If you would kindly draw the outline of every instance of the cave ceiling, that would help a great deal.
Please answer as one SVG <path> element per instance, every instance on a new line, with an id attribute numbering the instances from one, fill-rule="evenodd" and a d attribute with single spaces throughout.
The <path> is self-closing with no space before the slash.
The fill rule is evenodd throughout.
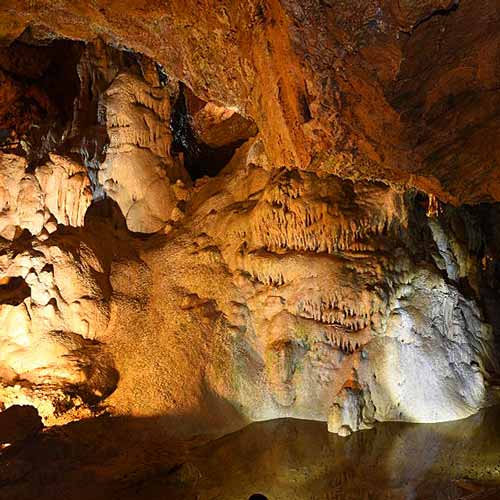
<path id="1" fill-rule="evenodd" d="M 328 1 L 324 0 L 217 2 L 188 0 L 158 1 L 25 1 L 2 1 L 0 37 L 6 45 L 30 26 L 34 33 L 85 41 L 99 37 L 114 46 L 132 49 L 159 62 L 170 76 L 183 82 L 200 98 L 237 110 L 241 115 L 255 121 L 272 164 L 338 174 L 344 178 L 382 180 L 403 186 L 413 186 L 456 204 L 499 200 L 499 90 L 500 11 L 496 0 L 406 0 Z"/>

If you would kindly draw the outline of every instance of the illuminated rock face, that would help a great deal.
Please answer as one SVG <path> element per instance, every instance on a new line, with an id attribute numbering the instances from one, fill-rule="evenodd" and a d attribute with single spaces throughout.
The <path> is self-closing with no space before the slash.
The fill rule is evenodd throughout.
<path id="1" fill-rule="evenodd" d="M 112 358 L 102 350 L 99 340 L 101 334 L 106 328 L 109 316 L 109 307 L 106 299 L 105 274 L 94 249 L 77 234 L 66 233 L 63 237 L 58 233 L 44 242 L 35 241 L 21 251 L 2 248 L 0 267 L 2 282 L 0 289 L 0 329 L 1 333 L 0 366 L 1 381 L 0 398 L 5 405 L 20 404 L 35 404 L 47 423 L 57 422 L 57 415 L 64 414 L 65 409 L 99 400 L 115 388 L 116 378 Z"/>
<path id="2" fill-rule="evenodd" d="M 344 435 L 385 420 L 432 422 L 463 418 L 477 411 L 486 401 L 485 367 L 491 363 L 492 335 L 475 302 L 462 296 L 457 283 L 450 282 L 434 263 L 432 233 L 427 226 L 427 216 L 411 193 L 399 193 L 381 184 L 353 183 L 331 176 L 320 178 L 313 174 L 284 169 L 270 171 L 241 165 L 208 184 L 191 199 L 197 210 L 163 246 L 141 253 L 142 264 L 125 276 L 121 265 L 111 274 L 117 300 L 109 342 L 119 344 L 118 365 L 122 380 L 110 400 L 117 410 L 142 415 L 200 412 L 206 425 L 210 420 L 206 408 L 222 410 L 228 402 L 248 421 L 287 417 L 328 420 L 330 429 Z M 223 418 L 214 411 L 211 425 L 228 426 L 239 421 L 228 412 Z M 142 346 L 122 341 L 129 330 L 141 331 Z M 135 273 L 148 276 L 145 288 L 131 287 Z M 124 311 L 133 300 L 141 300 L 141 312 Z M 135 370 L 141 359 L 155 360 L 155 366 Z M 137 394 L 132 384 L 148 384 L 148 394 Z"/>
<path id="3" fill-rule="evenodd" d="M 485 367 L 492 365 L 492 334 L 475 302 L 459 291 L 460 267 L 472 271 L 468 251 L 450 239 L 438 219 L 429 219 L 413 194 L 397 192 L 382 184 L 344 181 L 337 177 L 284 169 L 265 169 L 246 162 L 253 148 L 244 146 L 221 176 L 205 182 L 192 196 L 184 221 L 165 239 L 141 246 L 138 261 L 120 260 L 111 266 L 109 286 L 105 285 L 109 271 L 102 263 L 102 254 L 93 250 L 93 240 L 78 234 L 55 235 L 20 252 L 7 251 L 0 260 L 5 292 L 0 311 L 2 331 L 2 399 L 8 404 L 35 402 L 47 423 L 85 415 L 85 404 L 105 398 L 119 416 L 187 415 L 178 433 L 231 429 L 247 421 L 286 417 L 327 420 L 331 431 L 345 435 L 385 420 L 432 422 L 462 418 L 476 412 L 486 401 Z M 65 404 L 81 410 L 57 417 L 56 407 L 66 401 L 68 389 L 78 397 Z M 439 245 L 432 241 L 439 234 Z"/>
<path id="4" fill-rule="evenodd" d="M 87 417 L 107 408 L 113 415 L 175 419 L 175 434 L 227 432 L 249 421 L 288 417 L 327 421 L 330 431 L 344 435 L 371 427 L 376 421 L 397 420 L 433 422 L 467 417 L 489 402 L 488 385 L 497 370 L 492 329 L 478 305 L 483 285 L 482 273 L 496 254 L 486 251 L 485 235 L 460 212 L 406 186 L 342 178 L 324 168 L 304 170 L 292 160 L 284 166 L 275 159 L 280 140 L 272 145 L 250 118 L 238 113 L 238 107 L 200 99 L 144 56 L 126 54 L 99 43 L 79 48 L 76 64 L 80 87 L 71 96 L 72 108 L 53 146 L 41 139 L 38 147 L 55 151 L 37 155 L 35 140 L 25 152 L 9 141 L 9 153 L 0 153 L 0 400 L 4 406 L 29 403 L 37 407 L 46 424 Z M 49 123 L 24 126 L 20 142 L 34 137 L 33 128 L 48 127 L 47 138 L 54 135 Z"/>
<path id="5" fill-rule="evenodd" d="M 28 173 L 25 159 L 16 155 L 0 154 L 0 208 L 0 236 L 9 240 L 13 240 L 20 235 L 22 231 L 26 229 L 34 236 L 39 236 L 42 232 L 46 234 L 54 232 L 59 224 L 75 227 L 83 226 L 85 213 L 91 202 L 92 198 L 87 171 L 84 167 L 68 159 L 52 153 L 48 162 L 36 168 L 34 173 Z"/>
<path id="6" fill-rule="evenodd" d="M 106 112 L 106 120 L 109 137 L 109 146 L 105 160 L 99 173 L 99 179 L 106 193 L 117 202 L 124 215 L 128 227 L 132 232 L 152 233 L 164 228 L 167 222 L 179 219 L 182 214 L 177 207 L 177 202 L 181 201 L 184 184 L 189 178 L 181 162 L 171 154 L 170 105 L 170 97 L 166 89 L 152 86 L 138 76 L 121 73 L 114 80 L 105 93 L 103 102 Z"/>
<path id="7" fill-rule="evenodd" d="M 490 349 L 490 330 L 480 320 L 480 313 L 475 304 L 465 299 L 454 286 L 448 284 L 421 252 L 416 251 L 415 225 L 419 223 L 414 214 L 411 199 L 380 185 L 354 184 L 331 177 L 320 179 L 313 174 L 281 171 L 271 177 L 254 206 L 244 214 L 229 214 L 232 246 L 224 248 L 224 235 L 219 235 L 222 252 L 233 271 L 242 274 L 252 292 L 246 299 L 259 352 L 263 353 L 267 382 L 273 403 L 269 412 L 264 401 L 260 409 L 249 402 L 250 413 L 265 418 L 269 416 L 288 416 L 324 419 L 335 396 L 345 384 L 354 381 L 375 408 L 371 420 L 394 420 L 438 421 L 464 417 L 482 404 L 485 393 L 484 381 L 479 368 Z"/>

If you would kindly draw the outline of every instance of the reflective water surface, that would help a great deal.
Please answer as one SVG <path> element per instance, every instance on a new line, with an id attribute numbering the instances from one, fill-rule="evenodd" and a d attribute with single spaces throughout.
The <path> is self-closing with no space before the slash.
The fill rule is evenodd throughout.
<path id="1" fill-rule="evenodd" d="M 168 435 L 175 423 L 160 419 L 97 418 L 47 430 L 31 441 L 12 446 L 0 452 L 0 500 L 61 499 L 246 500 L 258 492 L 270 500 L 285 500 L 464 499 L 500 500 L 500 408 L 491 408 L 465 420 L 440 424 L 378 424 L 373 430 L 358 432 L 345 439 L 329 433 L 324 423 L 286 419 L 252 424 L 232 434 L 210 441 L 198 439 L 187 442 L 173 441 Z"/>
<path id="2" fill-rule="evenodd" d="M 440 424 L 380 424 L 373 430 L 356 433 L 346 439 L 328 433 L 323 423 L 294 420 L 280 420 L 253 424 L 238 432 L 224 437 L 197 450 L 183 467 L 185 474 L 193 477 L 196 484 L 193 488 L 191 498 L 228 500 L 247 499 L 254 493 L 262 493 L 270 500 L 300 499 L 305 500 L 433 499 L 484 498 L 500 499 L 500 450 L 500 410 L 490 409 L 466 420 Z"/>

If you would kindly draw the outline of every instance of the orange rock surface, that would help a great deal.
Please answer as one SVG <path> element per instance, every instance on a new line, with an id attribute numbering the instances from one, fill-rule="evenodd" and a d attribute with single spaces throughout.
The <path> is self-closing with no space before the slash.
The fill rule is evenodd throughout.
<path id="1" fill-rule="evenodd" d="M 82 41 L 102 36 L 107 42 L 141 52 L 161 63 L 172 76 L 184 82 L 198 97 L 232 108 L 256 122 L 272 164 L 327 171 L 351 178 L 385 179 L 398 184 L 413 185 L 454 203 L 499 200 L 499 142 L 500 76 L 498 58 L 500 13 L 496 0 L 436 0 L 396 2 L 392 0 L 344 1 L 308 0 L 304 2 L 269 0 L 251 0 L 247 2 L 182 0 L 166 2 L 151 0 L 117 1 L 111 0 L 85 1 L 3 0 L 0 32 L 5 44 L 27 27 Z"/>

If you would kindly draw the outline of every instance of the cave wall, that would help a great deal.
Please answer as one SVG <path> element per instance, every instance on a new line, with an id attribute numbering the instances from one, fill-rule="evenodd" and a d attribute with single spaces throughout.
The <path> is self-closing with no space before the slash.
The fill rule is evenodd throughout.
<path id="1" fill-rule="evenodd" d="M 497 10 L 492 2 L 441 2 L 269 2 L 179 4 L 94 2 L 10 2 L 0 15 L 0 95 L 4 96 L 0 109 L 0 400 L 4 408 L 17 403 L 35 404 L 47 425 L 103 414 L 159 418 L 177 434 L 222 433 L 254 420 L 293 417 L 328 421 L 330 431 L 345 435 L 387 420 L 433 422 L 463 418 L 495 401 L 498 378 L 498 207 L 498 117 Z"/>

